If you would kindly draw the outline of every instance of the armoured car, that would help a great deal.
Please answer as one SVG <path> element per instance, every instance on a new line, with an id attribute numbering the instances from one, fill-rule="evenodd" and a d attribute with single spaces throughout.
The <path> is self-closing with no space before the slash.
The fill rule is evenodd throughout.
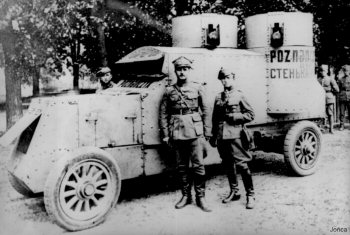
<path id="1" fill-rule="evenodd" d="M 221 91 L 222 86 L 217 78 L 218 72 L 222 66 L 230 67 L 235 71 L 238 87 L 244 92 L 256 113 L 255 119 L 248 126 L 254 137 L 256 150 L 270 151 L 284 154 L 286 165 L 297 175 L 303 176 L 313 174 L 317 168 L 321 147 L 321 133 L 316 123 L 324 118 L 324 91 L 316 79 L 312 27 L 312 15 L 307 13 L 295 13 L 273 12 L 248 17 L 245 23 L 246 27 L 247 49 L 237 49 L 237 18 L 233 16 L 209 14 L 176 17 L 173 21 L 173 47 L 160 47 L 148 46 L 139 48 L 117 61 L 113 69 L 116 87 L 98 94 L 76 95 L 33 99 L 27 112 L 1 139 L 2 144 L 7 145 L 15 141 L 8 166 L 9 178 L 12 185 L 19 193 L 29 196 L 40 192 L 44 193 L 45 206 L 50 217 L 60 226 L 71 231 L 85 229 L 101 223 L 117 202 L 123 180 L 144 176 L 159 174 L 171 168 L 167 160 L 168 156 L 159 136 L 159 105 L 166 86 L 174 82 L 176 78 L 172 61 L 182 55 L 194 61 L 191 78 L 205 85 L 209 99 L 213 106 L 215 96 Z M 208 156 L 205 160 L 205 164 L 216 164 L 221 162 L 216 150 L 208 146 Z"/>

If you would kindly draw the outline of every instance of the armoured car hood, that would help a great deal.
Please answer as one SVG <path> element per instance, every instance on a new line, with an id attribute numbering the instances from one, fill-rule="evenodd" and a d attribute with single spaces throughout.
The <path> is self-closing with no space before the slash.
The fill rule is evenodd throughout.
<path id="1" fill-rule="evenodd" d="M 237 56 L 244 55 L 258 55 L 257 53 L 245 50 L 228 48 L 218 48 L 214 50 L 209 50 L 205 48 L 195 48 L 173 47 L 160 47 L 146 46 L 137 49 L 128 54 L 121 59 L 115 63 L 114 71 L 116 71 L 117 76 L 123 77 L 123 75 L 127 74 L 130 76 L 131 74 L 143 76 L 141 77 L 146 78 L 157 78 L 170 74 L 168 73 L 174 69 L 169 68 L 172 64 L 172 60 L 176 57 L 183 55 L 197 55 L 201 56 L 210 55 L 233 55 Z"/>
<path id="2" fill-rule="evenodd" d="M 35 121 L 41 114 L 42 113 L 40 109 L 31 109 L 33 110 L 28 110 L 26 114 L 9 129 L 0 139 L 0 145 L 5 147 L 9 145 L 29 126 Z"/>

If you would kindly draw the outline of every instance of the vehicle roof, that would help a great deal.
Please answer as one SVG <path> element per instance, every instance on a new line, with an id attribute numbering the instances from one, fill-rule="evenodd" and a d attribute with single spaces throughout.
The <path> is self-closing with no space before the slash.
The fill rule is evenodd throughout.
<path id="1" fill-rule="evenodd" d="M 172 47 L 161 47 L 149 46 L 145 46 L 139 48 L 135 50 L 116 62 L 116 64 L 125 63 L 138 62 L 145 61 L 158 60 L 162 58 L 166 54 L 199 54 L 222 55 L 259 55 L 263 56 L 262 54 L 247 50 L 243 49 L 225 48 L 208 49 L 204 48 L 194 48 Z"/>

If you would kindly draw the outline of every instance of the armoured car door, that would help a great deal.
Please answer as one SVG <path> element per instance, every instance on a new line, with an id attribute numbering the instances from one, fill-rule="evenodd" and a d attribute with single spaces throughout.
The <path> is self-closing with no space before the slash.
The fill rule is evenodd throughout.
<path id="1" fill-rule="evenodd" d="M 142 142 L 141 133 L 141 109 L 140 94 L 124 95 L 98 94 L 96 95 L 92 95 L 90 98 L 80 102 L 79 108 L 80 138 L 80 146 L 110 147 L 132 145 L 140 144 Z"/>

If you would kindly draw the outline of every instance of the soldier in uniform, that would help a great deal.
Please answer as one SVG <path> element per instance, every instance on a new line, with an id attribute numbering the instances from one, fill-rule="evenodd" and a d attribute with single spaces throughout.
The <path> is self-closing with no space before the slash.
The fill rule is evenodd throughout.
<path id="1" fill-rule="evenodd" d="M 100 87 L 96 92 L 98 93 L 104 90 L 112 88 L 116 85 L 112 80 L 112 76 L 111 71 L 109 67 L 102 67 L 96 74 L 96 75 L 100 82 Z"/>
<path id="2" fill-rule="evenodd" d="M 182 56 L 173 61 L 177 79 L 176 83 L 167 87 L 162 99 L 160 106 L 160 125 L 163 143 L 170 145 L 175 152 L 178 172 L 180 177 L 181 185 L 182 197 L 179 202 L 175 205 L 175 209 L 180 209 L 192 203 L 191 189 L 193 182 L 196 195 L 196 203 L 198 207 L 207 212 L 211 212 L 205 201 L 205 170 L 203 160 L 203 138 L 209 139 L 211 134 L 210 129 L 210 118 L 208 114 L 208 105 L 206 96 L 204 90 L 204 86 L 196 82 L 189 81 L 188 77 L 192 68 L 192 61 Z"/>
<path id="3" fill-rule="evenodd" d="M 334 78 L 334 74 L 330 71 L 327 65 L 321 65 L 321 84 L 325 90 L 326 94 L 326 114 L 328 119 L 329 125 L 329 133 L 333 134 L 333 124 L 334 122 L 333 117 L 334 109 L 335 97 L 333 93 L 337 93 L 339 92 L 339 88 Z"/>
<path id="4" fill-rule="evenodd" d="M 346 108 L 348 112 L 348 118 L 350 118 L 350 65 L 344 65 L 342 68 L 344 76 L 340 78 L 338 82 L 339 86 L 339 98 L 340 118 L 340 130 L 343 130 L 344 128 L 345 110 L 346 112 Z"/>
<path id="5" fill-rule="evenodd" d="M 223 92 L 219 93 L 215 100 L 212 121 L 212 136 L 209 143 L 214 147 L 217 147 L 222 161 L 222 165 L 226 170 L 230 188 L 230 194 L 221 202 L 226 203 L 240 199 L 240 195 L 238 192 L 237 169 L 241 171 L 242 178 L 246 193 L 247 200 L 246 209 L 252 209 L 255 203 L 253 182 L 250 170 L 247 163 L 252 160 L 252 156 L 242 145 L 241 136 L 243 125 L 253 120 L 255 115 L 253 110 L 242 92 L 235 87 L 235 74 L 231 71 L 229 69 L 221 68 L 218 75 L 218 79 L 222 82 L 224 88 Z"/>

